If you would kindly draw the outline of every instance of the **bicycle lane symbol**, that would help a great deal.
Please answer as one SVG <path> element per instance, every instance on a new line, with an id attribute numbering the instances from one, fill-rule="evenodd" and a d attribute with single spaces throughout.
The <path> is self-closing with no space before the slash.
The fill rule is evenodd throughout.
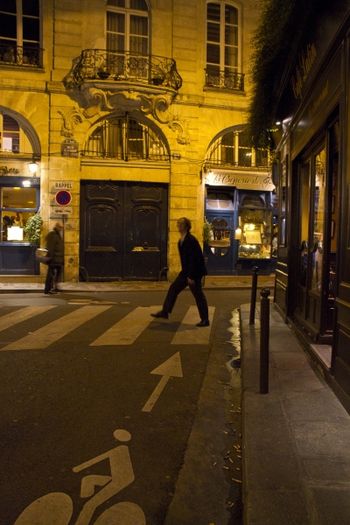
<path id="1" fill-rule="evenodd" d="M 135 480 L 129 449 L 128 445 L 117 445 L 116 447 L 73 468 L 73 473 L 78 473 L 108 458 L 110 467 L 110 475 L 87 475 L 82 478 L 80 496 L 82 498 L 89 498 L 83 507 L 74 525 L 89 525 L 97 508 L 127 487 Z M 40 497 L 25 508 L 13 525 L 68 525 L 73 515 L 73 501 L 69 495 L 61 492 L 53 492 Z M 145 516 L 142 509 L 135 503 L 125 501 L 114 504 L 106 510 L 94 521 L 94 525 L 112 525 L 116 523 L 120 525 L 146 525 Z M 127 430 L 118 429 L 112 434 L 116 440 L 122 443 L 130 441 L 131 435 Z"/>

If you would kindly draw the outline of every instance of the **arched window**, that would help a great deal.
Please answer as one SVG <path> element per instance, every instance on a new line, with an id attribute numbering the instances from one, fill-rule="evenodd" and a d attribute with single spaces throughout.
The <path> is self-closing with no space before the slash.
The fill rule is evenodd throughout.
<path id="1" fill-rule="evenodd" d="M 243 76 L 240 72 L 240 57 L 241 53 L 240 44 L 240 13 L 237 7 L 227 2 L 221 1 L 207 2 L 207 34 L 206 57 L 206 85 L 210 87 L 222 87 L 232 89 L 243 90 Z"/>
<path id="2" fill-rule="evenodd" d="M 4 112 L 0 111 L 0 154 L 32 154 L 33 150 L 31 143 L 25 132 L 21 127 L 16 119 Z"/>
<path id="3" fill-rule="evenodd" d="M 147 55 L 149 52 L 149 30 L 148 7 L 145 0 L 107 0 L 107 17 L 106 40 L 106 46 L 108 51 L 120 53 L 125 52 L 138 55 Z"/>
<path id="4" fill-rule="evenodd" d="M 120 117 L 115 117 L 105 120 L 97 126 L 88 139 L 82 154 L 89 157 L 117 159 L 125 161 L 132 160 L 151 160 L 155 161 L 164 160 L 169 160 L 169 152 L 165 140 L 153 129 L 149 125 L 139 122 L 135 119 L 127 115 Z"/>
<path id="5" fill-rule="evenodd" d="M 222 165 L 246 167 L 267 167 L 269 163 L 268 149 L 257 148 L 253 148 L 251 139 L 245 126 L 237 126 L 221 133 L 213 142 L 208 149 L 207 160 L 209 164 L 218 166 Z"/>

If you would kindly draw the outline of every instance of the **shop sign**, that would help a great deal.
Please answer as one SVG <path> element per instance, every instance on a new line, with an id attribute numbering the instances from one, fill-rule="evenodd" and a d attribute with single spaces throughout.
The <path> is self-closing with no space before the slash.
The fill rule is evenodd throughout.
<path id="1" fill-rule="evenodd" d="M 13 168 L 6 166 L 0 166 L 0 176 L 7 175 L 16 175 L 20 173 L 19 169 L 15 168 Z"/>
<path id="2" fill-rule="evenodd" d="M 301 98 L 303 88 L 309 76 L 317 57 L 317 50 L 315 44 L 311 42 L 306 48 L 300 55 L 294 74 L 292 77 L 291 81 L 294 97 L 297 99 Z"/>
<path id="3" fill-rule="evenodd" d="M 249 173 L 229 171 L 219 170 L 209 171 L 206 175 L 205 180 L 206 184 L 214 186 L 233 186 L 238 189 L 242 189 L 264 191 L 273 191 L 275 188 L 270 174 L 266 173 Z"/>
<path id="4" fill-rule="evenodd" d="M 342 55 L 340 50 L 333 57 L 328 67 L 323 74 L 318 77 L 318 81 L 303 110 L 293 132 L 293 156 L 300 152 L 311 138 L 323 125 L 325 119 L 325 115 L 329 114 L 334 104 L 334 100 L 341 87 L 341 79 Z"/>
<path id="5" fill-rule="evenodd" d="M 55 218 L 59 218 L 67 216 L 71 216 L 73 212 L 73 208 L 68 206 L 52 206 L 50 212 L 50 217 L 51 219 Z"/>

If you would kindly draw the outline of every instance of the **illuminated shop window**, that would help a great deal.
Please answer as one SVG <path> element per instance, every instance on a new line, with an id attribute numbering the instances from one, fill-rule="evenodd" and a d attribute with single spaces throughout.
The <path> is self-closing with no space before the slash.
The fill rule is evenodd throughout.
<path id="1" fill-rule="evenodd" d="M 26 182 L 24 179 L 21 186 L 10 186 L 0 187 L 0 205 L 1 227 L 1 242 L 17 242 L 26 241 L 26 237 L 24 229 L 29 218 L 35 214 L 38 208 L 39 198 L 39 192 L 37 188 L 25 187 L 22 184 Z"/>
<path id="2" fill-rule="evenodd" d="M 271 231 L 272 227 L 272 212 L 268 210 L 246 209 L 241 209 L 239 215 L 239 224 L 237 229 L 235 238 L 239 241 L 239 250 L 238 254 L 239 258 L 248 259 L 269 259 L 271 256 L 271 247 L 272 235 Z"/>

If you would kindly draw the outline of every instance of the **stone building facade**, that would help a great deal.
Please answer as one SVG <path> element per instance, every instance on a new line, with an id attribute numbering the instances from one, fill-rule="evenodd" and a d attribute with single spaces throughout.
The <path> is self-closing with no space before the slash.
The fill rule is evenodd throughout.
<path id="1" fill-rule="evenodd" d="M 206 201 L 220 200 L 220 194 L 206 199 L 207 188 L 256 190 L 260 196 L 266 191 L 266 206 L 270 209 L 269 191 L 273 188 L 269 180 L 266 155 L 239 141 L 247 121 L 250 86 L 249 76 L 250 40 L 259 18 L 258 1 L 204 0 L 35 0 L 30 2 L 15 0 L 0 5 L 0 119 L 1 129 L 0 173 L 2 228 L 0 268 L 0 280 L 7 275 L 42 277 L 34 258 L 34 246 L 21 230 L 34 212 L 38 210 L 44 222 L 42 238 L 57 220 L 63 220 L 65 244 L 65 280 L 132 278 L 157 279 L 167 266 L 170 279 L 178 269 L 176 219 L 185 215 L 192 219 L 194 233 L 202 239 Z M 219 239 L 211 251 L 224 255 Z M 243 225 L 236 220 L 229 232 L 233 244 L 233 231 Z M 232 207 L 237 197 L 231 194 Z"/>

